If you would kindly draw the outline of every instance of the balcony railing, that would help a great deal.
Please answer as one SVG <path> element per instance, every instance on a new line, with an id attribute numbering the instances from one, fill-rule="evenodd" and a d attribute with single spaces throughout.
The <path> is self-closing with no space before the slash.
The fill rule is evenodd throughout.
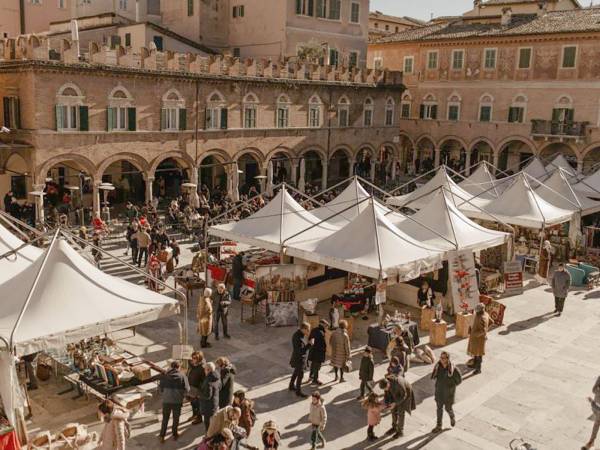
<path id="1" fill-rule="evenodd" d="M 578 138 L 584 138 L 586 133 L 586 128 L 590 122 L 558 121 L 544 120 L 533 119 L 532 121 L 531 134 L 534 136 Z"/>

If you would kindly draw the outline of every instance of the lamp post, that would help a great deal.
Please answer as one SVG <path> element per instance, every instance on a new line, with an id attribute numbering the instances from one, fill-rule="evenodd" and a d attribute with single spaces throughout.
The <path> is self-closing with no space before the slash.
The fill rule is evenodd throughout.
<path id="1" fill-rule="evenodd" d="M 34 197 L 35 204 L 36 220 L 39 225 L 43 228 L 45 222 L 44 207 L 44 202 L 43 197 L 46 195 L 44 191 L 39 190 L 37 191 L 32 191 L 28 194 Z"/>
<path id="2" fill-rule="evenodd" d="M 111 220 L 110 215 L 110 210 L 108 200 L 108 196 L 109 192 L 114 191 L 116 187 L 110 183 L 100 183 L 99 188 L 103 193 L 103 205 L 102 212 L 104 213 L 107 223 L 110 223 Z"/>

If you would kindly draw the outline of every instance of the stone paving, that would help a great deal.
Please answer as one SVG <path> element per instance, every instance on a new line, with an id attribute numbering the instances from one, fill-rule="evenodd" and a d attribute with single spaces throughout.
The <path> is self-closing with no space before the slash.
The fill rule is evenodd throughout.
<path id="1" fill-rule="evenodd" d="M 329 416 L 326 432 L 327 449 L 424 449 L 433 450 L 508 449 L 511 439 L 522 437 L 539 450 L 558 450 L 577 449 L 587 441 L 592 425 L 590 408 L 586 399 L 600 370 L 598 351 L 600 347 L 600 290 L 573 291 L 568 298 L 562 318 L 552 316 L 553 300 L 548 288 L 531 282 L 523 294 L 502 300 L 507 306 L 505 325 L 490 331 L 482 375 L 471 376 L 466 367 L 466 340 L 450 338 L 446 348 L 465 376 L 457 392 L 457 427 L 450 428 L 446 415 L 443 432 L 437 435 L 429 434 L 435 423 L 435 407 L 430 365 L 413 365 L 407 375 L 416 392 L 417 409 L 406 421 L 404 438 L 393 441 L 385 437 L 376 442 L 366 442 L 366 414 L 356 400 L 359 385 L 357 369 L 350 373 L 345 383 L 332 383 L 329 365 L 322 369 L 324 385 L 321 389 Z M 285 449 L 309 448 L 308 400 L 299 399 L 288 391 L 290 340 L 294 328 L 267 328 L 262 324 L 239 324 L 239 305 L 235 305 L 230 319 L 232 339 L 215 342 L 205 353 L 210 361 L 221 355 L 228 355 L 238 369 L 237 383 L 248 390 L 248 397 L 255 400 L 259 419 L 249 443 L 259 446 L 260 429 L 265 420 L 274 419 L 279 425 Z M 32 429 L 55 429 L 67 422 L 80 421 L 98 429 L 94 402 L 56 395 L 62 387 L 54 382 L 32 393 L 35 414 Z M 176 443 L 171 438 L 161 445 L 156 439 L 160 418 L 160 399 L 156 395 L 143 416 L 132 420 L 132 437 L 128 449 L 192 449 L 199 443 L 204 430 L 203 426 L 189 424 L 190 406 L 185 404 L 182 420 L 182 435 Z M 174 318 L 139 326 L 135 337 L 128 331 L 121 333 L 121 344 L 126 348 L 156 361 L 169 359 L 171 345 L 177 343 L 179 331 Z M 369 321 L 356 320 L 352 345 L 354 368 L 358 367 L 361 349 L 366 343 L 366 327 L 376 319 L 372 315 Z M 382 355 L 376 354 L 376 377 L 383 377 L 387 363 L 381 363 Z M 390 426 L 391 418 L 386 415 L 376 432 L 381 437 Z M 200 340 L 195 334 L 195 325 L 190 321 L 191 343 L 198 346 Z M 194 317 L 195 305 L 191 305 L 189 317 Z M 422 335 L 422 342 L 428 342 L 428 336 Z M 305 384 L 305 391 L 310 393 L 311 387 Z M 320 309 L 324 312 L 328 306 L 321 304 Z M 454 334 L 451 326 L 448 335 Z"/>

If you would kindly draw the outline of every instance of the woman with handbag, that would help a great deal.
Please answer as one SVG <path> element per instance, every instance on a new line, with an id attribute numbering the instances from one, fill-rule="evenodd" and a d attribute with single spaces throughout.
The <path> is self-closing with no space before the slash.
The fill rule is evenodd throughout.
<path id="1" fill-rule="evenodd" d="M 350 341 L 347 331 L 348 323 L 344 320 L 339 321 L 339 328 L 334 331 L 331 335 L 329 343 L 331 350 L 331 363 L 334 369 L 335 377 L 334 381 L 338 381 L 338 370 L 340 374 L 339 383 L 344 382 L 344 371 L 350 371 L 351 367 L 350 354 Z"/>

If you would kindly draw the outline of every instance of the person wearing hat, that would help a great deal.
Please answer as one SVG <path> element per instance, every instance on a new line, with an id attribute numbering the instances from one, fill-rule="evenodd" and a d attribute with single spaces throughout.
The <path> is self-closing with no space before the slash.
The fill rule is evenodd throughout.
<path id="1" fill-rule="evenodd" d="M 475 314 L 473 318 L 473 322 L 470 328 L 470 331 L 467 351 L 473 358 L 474 375 L 481 373 L 482 358 L 485 354 L 485 345 L 487 338 L 487 334 L 489 326 L 490 318 L 485 309 L 485 305 L 482 303 L 478 303 L 475 308 Z"/>
<path id="2" fill-rule="evenodd" d="M 364 350 L 360 365 L 359 374 L 359 379 L 361 380 L 360 389 L 360 394 L 357 399 L 359 400 L 363 399 L 367 390 L 369 394 L 374 390 L 372 385 L 374 377 L 374 362 L 373 357 L 372 350 L 370 346 L 366 346 Z"/>
<path id="3" fill-rule="evenodd" d="M 555 301 L 555 308 L 554 313 L 560 316 L 563 310 L 565 301 L 571 284 L 571 277 L 568 271 L 566 271 L 563 263 L 560 263 L 552 278 L 551 285 Z"/>
<path id="4" fill-rule="evenodd" d="M 327 413 L 320 393 L 317 391 L 312 394 L 308 418 L 312 426 L 311 441 L 311 450 L 315 450 L 317 445 L 318 440 L 321 444 L 320 448 L 325 448 L 326 442 L 323 433 L 325 429 L 327 421 Z"/>
<path id="5" fill-rule="evenodd" d="M 262 442 L 265 450 L 277 450 L 281 442 L 281 437 L 279 432 L 275 421 L 269 419 L 264 425 L 262 431 Z"/>
<path id="6" fill-rule="evenodd" d="M 319 373 L 321 366 L 326 359 L 326 346 L 325 329 L 330 325 L 325 319 L 320 319 L 318 326 L 312 329 L 309 336 L 309 341 L 313 342 L 308 354 L 308 359 L 311 363 L 309 378 L 312 380 L 312 384 L 319 385 L 324 384 L 319 379 Z"/>

